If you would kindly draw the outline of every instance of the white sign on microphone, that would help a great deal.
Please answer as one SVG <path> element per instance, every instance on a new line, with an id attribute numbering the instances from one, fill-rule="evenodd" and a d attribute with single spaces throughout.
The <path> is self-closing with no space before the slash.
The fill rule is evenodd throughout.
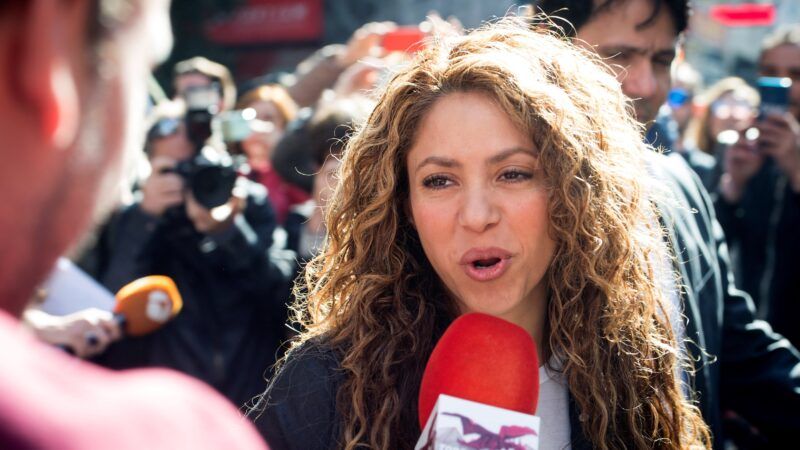
<path id="1" fill-rule="evenodd" d="M 439 397 L 414 450 L 474 450 L 478 449 L 493 450 L 507 449 L 522 450 L 539 450 L 539 436 L 540 418 L 535 416 L 479 403 L 441 394 Z"/>

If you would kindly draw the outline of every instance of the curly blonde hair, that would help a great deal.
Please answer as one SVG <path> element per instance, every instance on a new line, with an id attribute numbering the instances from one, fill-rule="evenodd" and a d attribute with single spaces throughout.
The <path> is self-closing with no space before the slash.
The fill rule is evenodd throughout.
<path id="1" fill-rule="evenodd" d="M 545 278 L 549 291 L 546 348 L 558 362 L 581 416 L 583 432 L 596 448 L 683 448 L 709 445 L 710 437 L 697 408 L 685 399 L 677 372 L 679 354 L 655 267 L 657 258 L 667 258 L 657 215 L 648 193 L 640 129 L 630 114 L 631 108 L 610 71 L 592 55 L 547 32 L 533 31 L 524 24 L 507 18 L 452 40 L 433 42 L 391 80 L 370 117 L 350 139 L 343 157 L 339 181 L 326 216 L 329 234 L 323 251 L 306 266 L 304 281 L 295 286 L 294 318 L 303 327 L 294 347 L 319 337 L 339 352 L 344 379 L 337 391 L 337 411 L 341 417 L 339 443 L 344 448 L 411 448 L 418 435 L 416 400 L 425 363 L 442 332 L 458 313 L 423 252 L 417 233 L 409 223 L 406 157 L 422 120 L 436 101 L 453 92 L 481 92 L 495 101 L 521 130 L 530 135 L 540 151 L 539 163 L 549 188 L 548 215 L 557 250 Z"/>

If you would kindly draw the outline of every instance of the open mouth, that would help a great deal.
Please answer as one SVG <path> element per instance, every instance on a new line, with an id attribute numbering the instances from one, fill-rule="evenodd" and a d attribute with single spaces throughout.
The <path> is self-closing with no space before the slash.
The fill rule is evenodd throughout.
<path id="1" fill-rule="evenodd" d="M 489 268 L 501 262 L 501 258 L 495 257 L 493 258 L 489 258 L 476 260 L 471 263 L 474 268 L 479 269 Z"/>
<path id="2" fill-rule="evenodd" d="M 476 281 L 490 281 L 501 277 L 507 270 L 511 263 L 512 253 L 501 248 L 491 247 L 489 248 L 473 248 L 466 252 L 461 258 L 460 263 L 467 276 Z"/>

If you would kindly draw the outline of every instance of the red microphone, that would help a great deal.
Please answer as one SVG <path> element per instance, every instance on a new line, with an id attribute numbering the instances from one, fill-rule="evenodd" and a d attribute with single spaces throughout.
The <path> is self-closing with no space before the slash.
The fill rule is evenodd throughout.
<path id="1" fill-rule="evenodd" d="M 457 318 L 445 332 L 432 352 L 423 376 L 419 396 L 419 422 L 423 432 L 416 448 L 434 448 L 436 444 L 448 439 L 450 444 L 480 444 L 482 448 L 503 448 L 491 446 L 527 439 L 536 443 L 531 448 L 538 446 L 538 418 L 533 417 L 538 403 L 539 373 L 537 351 L 532 338 L 523 328 L 501 319 L 484 314 L 470 313 Z M 453 433 L 454 423 L 461 428 L 460 437 L 437 435 L 437 430 Z"/>

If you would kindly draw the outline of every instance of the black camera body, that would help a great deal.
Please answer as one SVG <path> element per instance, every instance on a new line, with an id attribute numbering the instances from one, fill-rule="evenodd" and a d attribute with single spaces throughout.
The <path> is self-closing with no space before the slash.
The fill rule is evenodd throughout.
<path id="1" fill-rule="evenodd" d="M 223 205 L 230 199 L 238 174 L 231 161 L 213 150 L 206 147 L 206 142 L 212 135 L 212 121 L 218 112 L 218 105 L 221 93 L 218 83 L 213 83 L 208 86 L 201 86 L 190 88 L 185 94 L 187 109 L 185 120 L 187 136 L 195 149 L 195 157 L 186 161 L 182 161 L 174 168 L 167 171 L 175 173 L 183 177 L 194 198 L 205 208 L 210 209 Z"/>
<path id="2" fill-rule="evenodd" d="M 211 159 L 201 151 L 193 159 L 179 162 L 175 168 L 165 170 L 165 172 L 175 173 L 183 177 L 197 202 L 209 210 L 227 203 L 230 198 L 237 179 L 238 173 L 231 162 L 220 159 Z"/>

